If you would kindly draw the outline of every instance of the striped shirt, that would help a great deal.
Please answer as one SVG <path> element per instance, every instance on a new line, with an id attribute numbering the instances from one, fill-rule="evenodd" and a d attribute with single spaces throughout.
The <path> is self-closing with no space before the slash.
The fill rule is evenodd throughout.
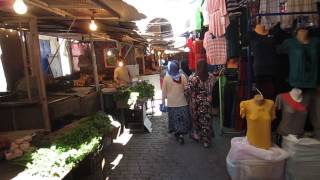
<path id="1" fill-rule="evenodd" d="M 248 0 L 226 0 L 226 6 L 229 17 L 234 17 L 239 16 L 243 13 L 241 13 L 241 9 L 242 7 L 246 7 L 248 2 Z"/>

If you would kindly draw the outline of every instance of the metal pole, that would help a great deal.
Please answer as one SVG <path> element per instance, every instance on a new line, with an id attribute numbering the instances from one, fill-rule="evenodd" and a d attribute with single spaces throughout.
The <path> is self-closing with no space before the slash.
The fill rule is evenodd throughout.
<path id="1" fill-rule="evenodd" d="M 95 87 L 98 94 L 99 95 L 100 103 L 101 110 L 104 110 L 103 98 L 102 95 L 99 83 L 98 74 L 97 63 L 95 51 L 92 35 L 91 33 L 90 36 L 90 45 L 92 58 L 93 72 L 95 84 Z"/>

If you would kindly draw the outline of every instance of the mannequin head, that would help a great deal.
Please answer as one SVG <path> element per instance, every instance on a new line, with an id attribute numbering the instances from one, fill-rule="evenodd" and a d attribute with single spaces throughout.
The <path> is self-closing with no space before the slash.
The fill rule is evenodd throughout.
<path id="1" fill-rule="evenodd" d="M 302 93 L 303 93 L 301 89 L 295 88 L 293 88 L 289 93 L 293 100 L 295 100 L 297 102 L 301 102 L 303 100 L 303 96 Z"/>
<path id="2" fill-rule="evenodd" d="M 261 24 L 257 24 L 255 27 L 254 31 L 258 34 L 263 35 L 268 35 L 269 33 L 269 32 L 265 27 L 265 26 Z"/>
<path id="3" fill-rule="evenodd" d="M 264 97 L 260 94 L 256 94 L 254 97 L 254 101 L 255 101 L 257 105 L 262 105 L 264 101 Z"/>
<path id="4" fill-rule="evenodd" d="M 304 44 L 307 43 L 308 43 L 309 39 L 309 33 L 308 29 L 304 28 L 298 28 L 296 31 L 296 37 L 298 40 L 299 41 Z"/>

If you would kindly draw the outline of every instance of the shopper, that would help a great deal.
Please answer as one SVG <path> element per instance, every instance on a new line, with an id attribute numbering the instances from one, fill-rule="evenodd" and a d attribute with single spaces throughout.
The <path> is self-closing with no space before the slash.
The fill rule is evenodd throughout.
<path id="1" fill-rule="evenodd" d="M 167 98 L 168 115 L 169 133 L 174 132 L 177 139 L 180 144 L 184 144 L 184 140 L 183 136 L 189 132 L 190 126 L 190 116 L 188 104 L 186 99 L 184 95 L 184 88 L 187 84 L 187 80 L 185 76 L 179 73 L 179 67 L 177 63 L 171 62 L 168 69 L 168 74 L 164 78 L 162 92 L 162 100 L 164 105 Z"/>
<path id="2" fill-rule="evenodd" d="M 186 87 L 185 88 L 185 94 L 188 98 L 189 103 L 191 111 L 192 125 L 192 132 L 191 137 L 196 140 L 200 140 L 205 148 L 209 147 L 211 140 L 213 128 L 212 127 L 211 103 L 212 99 L 212 90 L 215 83 L 216 79 L 212 74 L 208 73 L 208 66 L 206 60 L 200 60 L 197 64 L 197 68 L 196 73 L 190 76 Z"/>
<path id="3" fill-rule="evenodd" d="M 193 72 L 189 69 L 188 62 L 187 60 L 182 60 L 180 64 L 181 70 L 180 68 L 180 73 L 185 75 L 187 79 L 188 79 L 188 78 L 192 73 Z"/>

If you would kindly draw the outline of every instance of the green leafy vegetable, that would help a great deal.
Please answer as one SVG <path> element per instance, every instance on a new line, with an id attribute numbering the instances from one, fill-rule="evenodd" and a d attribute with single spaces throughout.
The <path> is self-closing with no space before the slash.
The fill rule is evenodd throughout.
<path id="1" fill-rule="evenodd" d="M 33 152 L 27 153 L 23 157 L 14 161 L 18 164 L 26 166 L 25 172 L 32 176 L 48 178 L 52 179 L 56 178 L 60 179 L 80 162 L 89 154 L 96 151 L 101 143 L 102 137 L 105 133 L 111 132 L 111 122 L 107 115 L 103 113 L 98 113 L 94 115 L 80 120 L 79 125 L 67 133 L 53 140 L 51 145 L 38 149 Z"/>

